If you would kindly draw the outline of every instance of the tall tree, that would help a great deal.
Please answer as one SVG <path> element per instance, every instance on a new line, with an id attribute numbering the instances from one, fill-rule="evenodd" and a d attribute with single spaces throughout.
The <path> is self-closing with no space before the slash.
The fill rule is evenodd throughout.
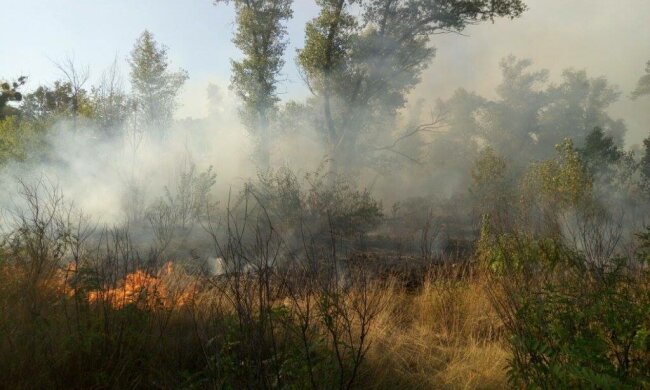
<path id="1" fill-rule="evenodd" d="M 643 155 L 639 164 L 639 168 L 642 181 L 644 187 L 647 192 L 650 193 L 650 136 L 643 140 Z"/>
<path id="2" fill-rule="evenodd" d="M 278 99 L 276 91 L 277 80 L 284 63 L 282 57 L 287 44 L 285 23 L 293 14 L 291 7 L 292 0 L 233 0 L 237 16 L 237 32 L 233 40 L 234 44 L 244 53 L 244 58 L 239 61 L 231 60 L 233 73 L 231 81 L 233 88 L 244 104 L 241 114 L 247 126 L 258 138 L 258 146 L 257 155 L 259 165 L 263 168 L 268 168 L 270 161 L 270 118 L 275 110 Z M 216 0 L 214 4 L 223 3 L 229 3 L 229 0 Z"/>
<path id="3" fill-rule="evenodd" d="M 323 129 L 332 162 L 331 168 L 335 172 L 337 165 L 349 165 L 360 162 L 358 157 L 367 156 L 378 129 L 391 130 L 395 112 L 404 105 L 407 93 L 419 82 L 420 75 L 436 52 L 430 45 L 431 37 L 437 33 L 462 31 L 467 25 L 500 17 L 517 17 L 526 9 L 522 0 L 317 0 L 321 13 L 307 25 L 305 46 L 299 53 L 298 61 L 308 85 L 322 107 Z M 351 9 L 354 5 L 361 8 L 361 16 L 353 16 Z"/>
<path id="4" fill-rule="evenodd" d="M 585 139 L 584 147 L 577 149 L 590 173 L 596 178 L 611 182 L 613 178 L 615 164 L 617 164 L 625 156 L 623 152 L 614 141 L 611 135 L 607 136 L 600 127 L 595 127 L 587 136 Z"/>
<path id="5" fill-rule="evenodd" d="M 176 105 L 176 97 L 179 90 L 188 78 L 187 72 L 183 70 L 173 72 L 169 70 L 169 63 L 166 47 L 157 43 L 151 33 L 145 30 L 137 40 L 129 58 L 129 63 L 131 68 L 130 75 L 135 106 L 141 126 L 147 131 L 156 131 L 159 136 L 163 136 L 171 122 Z"/>
<path id="6" fill-rule="evenodd" d="M 600 127 L 595 127 L 587 136 L 585 140 L 585 144 L 583 148 L 578 149 L 585 161 L 592 162 L 597 165 L 601 163 L 610 164 L 619 161 L 623 153 L 618 147 L 611 136 L 607 136 Z"/>
<path id="7" fill-rule="evenodd" d="M 335 174 L 338 163 L 335 156 L 336 148 L 342 139 L 342 131 L 337 128 L 332 106 L 338 92 L 342 93 L 340 86 L 345 85 L 346 57 L 351 51 L 351 44 L 353 35 L 358 27 L 357 22 L 347 10 L 349 4 L 353 4 L 355 0 L 316 0 L 321 9 L 319 16 L 307 24 L 305 47 L 299 51 L 298 62 L 302 69 L 305 80 L 311 92 L 322 102 L 324 125 L 324 133 L 331 160 L 330 167 L 331 172 Z"/>
<path id="8" fill-rule="evenodd" d="M 639 165 L 643 183 L 647 192 L 650 193 L 650 136 L 649 136 L 643 140 L 644 148 L 644 153 Z M 646 95 L 650 96 L 650 61 L 648 61 L 646 65 L 646 74 L 644 75 L 638 80 L 636 88 L 632 93 L 632 98 L 635 99 Z"/>

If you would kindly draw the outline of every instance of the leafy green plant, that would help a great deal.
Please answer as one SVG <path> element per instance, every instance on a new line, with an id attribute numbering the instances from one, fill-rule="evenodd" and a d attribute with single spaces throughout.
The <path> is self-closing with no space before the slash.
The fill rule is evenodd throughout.
<path id="1" fill-rule="evenodd" d="M 630 259 L 612 258 L 607 268 L 589 268 L 579 261 L 559 262 L 557 266 L 541 270 L 535 276 L 524 281 L 513 273 L 508 275 L 509 280 L 501 279 L 502 290 L 493 294 L 494 302 L 509 333 L 508 344 L 512 353 L 508 370 L 509 378 L 513 384 L 530 388 L 643 388 L 650 387 L 650 340 L 647 333 L 650 328 L 650 287 L 647 270 L 631 267 Z"/>

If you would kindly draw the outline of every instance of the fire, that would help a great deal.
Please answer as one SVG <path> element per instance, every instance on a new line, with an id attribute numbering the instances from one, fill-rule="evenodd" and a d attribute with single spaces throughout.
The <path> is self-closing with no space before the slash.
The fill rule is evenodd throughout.
<path id="1" fill-rule="evenodd" d="M 120 309 L 131 304 L 144 309 L 169 309 L 186 305 L 192 301 L 199 289 L 200 283 L 199 278 L 190 276 L 182 271 L 175 268 L 172 262 L 167 262 L 156 274 L 140 269 L 126 275 L 124 279 L 115 286 L 107 286 L 89 291 L 79 287 L 76 281 L 80 274 L 75 263 L 69 263 L 63 266 L 53 267 L 49 273 L 41 277 L 32 277 L 36 271 L 13 265 L 0 264 L 0 285 L 3 281 L 10 280 L 21 281 L 25 283 L 37 283 L 33 286 L 44 292 L 54 293 L 55 295 L 71 297 L 80 296 L 92 304 L 106 304 L 115 309 Z"/>
<path id="2" fill-rule="evenodd" d="M 157 275 L 152 275 L 142 270 L 138 270 L 127 275 L 121 285 L 115 288 L 102 289 L 89 292 L 87 296 L 90 303 L 106 302 L 111 306 L 118 309 L 128 305 L 135 305 L 142 308 L 168 308 L 185 305 L 190 301 L 196 289 L 197 285 L 195 281 L 190 282 L 180 286 L 174 284 L 174 268 L 172 262 L 167 262 Z"/>

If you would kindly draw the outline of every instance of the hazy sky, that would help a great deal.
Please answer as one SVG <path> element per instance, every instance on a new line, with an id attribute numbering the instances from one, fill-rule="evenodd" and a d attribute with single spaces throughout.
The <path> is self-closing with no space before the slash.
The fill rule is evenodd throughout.
<path id="1" fill-rule="evenodd" d="M 190 80 L 183 92 L 180 116 L 203 116 L 206 111 L 206 86 L 209 81 L 224 86 L 228 84 L 230 65 L 228 59 L 239 56 L 231 41 L 234 17 L 231 8 L 222 5 L 215 8 L 211 0 L 0 0 L 0 8 L 3 12 L 0 28 L 0 77 L 5 78 L 26 74 L 32 87 L 61 77 L 52 62 L 73 54 L 79 64 L 88 64 L 95 80 L 117 55 L 125 75 L 127 68 L 125 61 L 136 37 L 145 29 L 152 31 L 158 40 L 168 46 L 170 57 L 175 67 L 182 67 L 189 72 Z M 605 76 L 623 91 L 622 100 L 611 109 L 612 115 L 626 119 L 629 128 L 628 143 L 638 143 L 650 130 L 650 99 L 633 102 L 628 97 L 650 57 L 650 0 L 528 0 L 530 10 L 519 20 L 483 24 L 469 28 L 466 36 L 437 36 L 434 42 L 439 51 L 414 96 L 431 100 L 448 96 L 458 86 L 489 96 L 499 81 L 498 60 L 509 54 L 532 59 L 536 66 L 550 69 L 552 77 L 557 78 L 563 68 L 586 69 L 591 76 Z M 289 24 L 290 42 L 281 90 L 283 98 L 304 96 L 306 91 L 296 71 L 294 61 L 295 49 L 302 46 L 304 23 L 318 12 L 312 0 L 294 0 L 294 18 Z"/>

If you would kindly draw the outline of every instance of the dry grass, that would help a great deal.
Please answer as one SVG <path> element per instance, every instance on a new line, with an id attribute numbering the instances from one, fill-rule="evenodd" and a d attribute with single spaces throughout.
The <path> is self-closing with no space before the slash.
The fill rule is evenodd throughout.
<path id="1" fill-rule="evenodd" d="M 372 296 L 381 298 L 377 315 L 373 317 L 367 338 L 370 344 L 354 387 L 372 389 L 466 389 L 507 387 L 504 371 L 508 354 L 500 342 L 501 323 L 491 305 L 486 290 L 487 278 L 479 274 L 459 276 L 446 273 L 430 273 L 417 291 L 407 291 L 395 280 L 372 282 L 368 291 Z M 198 285 L 192 276 L 179 272 L 171 272 L 171 265 L 157 274 L 137 279 L 127 277 L 123 289 L 110 289 L 102 294 L 92 291 L 86 296 L 91 304 L 78 318 L 102 324 L 104 315 L 122 317 L 123 304 L 116 305 L 111 291 L 141 291 L 131 296 L 143 298 L 140 317 L 146 323 L 132 322 L 128 314 L 121 321 L 122 325 L 105 335 L 93 326 L 81 334 L 80 338 L 96 337 L 111 339 L 110 333 L 128 331 L 157 335 L 157 340 L 128 340 L 134 348 L 144 354 L 172 353 L 180 359 L 176 364 L 159 355 L 147 369 L 149 378 L 165 378 L 159 371 L 162 367 L 191 369 L 203 359 L 193 351 L 208 345 L 213 338 L 221 339 L 227 331 L 218 326 L 222 318 L 236 318 L 234 286 L 228 282 L 219 288 L 214 285 L 195 294 L 188 295 L 187 290 L 195 290 Z M 18 315 L 22 305 L 9 299 L 2 299 L 8 316 L 0 324 L 18 336 L 40 328 L 51 344 L 52 356 L 76 356 L 76 352 L 68 350 L 70 341 L 66 333 L 71 324 L 61 303 L 74 298 L 58 289 L 45 289 L 38 300 L 48 323 L 38 327 L 28 312 Z M 278 292 L 269 304 L 276 308 L 286 308 L 291 323 L 297 324 L 305 310 L 305 296 L 290 299 Z M 46 364 L 42 359 L 26 359 L 30 351 L 0 343 L 5 353 L 11 351 L 18 360 L 14 362 L 14 381 L 24 372 L 22 364 Z M 147 305 L 147 298 L 161 296 L 150 292 L 151 287 L 155 293 L 177 290 L 175 305 L 156 304 Z M 328 337 L 328 331 L 315 311 L 312 321 L 314 326 L 312 340 Z M 353 333 L 351 340 L 343 340 L 346 328 L 337 328 L 344 344 L 358 342 L 359 318 L 352 315 Z M 343 310 L 353 310 L 354 302 L 359 303 L 358 291 L 354 288 L 345 294 Z M 64 367 L 73 363 L 62 360 L 56 364 L 73 377 L 75 370 L 90 375 L 93 367 L 78 368 Z M 252 299 L 255 295 L 256 285 L 241 279 L 238 289 Z M 20 284 L 5 283 L 2 295 L 6 298 L 27 287 Z M 322 302 L 321 292 L 311 290 L 311 305 Z M 126 370 L 140 356 L 140 352 L 129 359 L 120 358 Z M 5 282 L 16 281 L 18 273 L 3 272 Z M 93 347 L 83 355 L 87 360 L 100 351 Z M 34 383 L 49 383 L 59 387 L 45 376 Z M 251 299 L 252 312 L 259 312 L 258 303 Z M 286 331 L 284 323 L 277 323 L 279 333 Z M 168 378 L 166 383 L 174 383 L 178 379 Z M 97 355 L 99 365 L 107 364 Z M 32 349 L 38 351 L 43 348 L 35 344 Z M 144 274 L 139 271 L 129 276 Z M 135 382 L 125 382 L 138 387 Z M 127 285 L 130 281 L 139 285 Z M 55 273 L 54 280 L 61 278 Z"/>
<path id="2" fill-rule="evenodd" d="M 367 388 L 380 389 L 406 388 L 411 389 L 458 389 L 507 388 L 505 370 L 508 354 L 500 341 L 501 323 L 491 306 L 485 290 L 486 278 L 479 275 L 468 276 L 458 280 L 432 275 L 426 280 L 422 289 L 415 293 L 409 293 L 393 288 L 387 296 L 388 307 L 382 313 L 372 330 L 372 345 L 368 355 L 364 380 Z"/>

